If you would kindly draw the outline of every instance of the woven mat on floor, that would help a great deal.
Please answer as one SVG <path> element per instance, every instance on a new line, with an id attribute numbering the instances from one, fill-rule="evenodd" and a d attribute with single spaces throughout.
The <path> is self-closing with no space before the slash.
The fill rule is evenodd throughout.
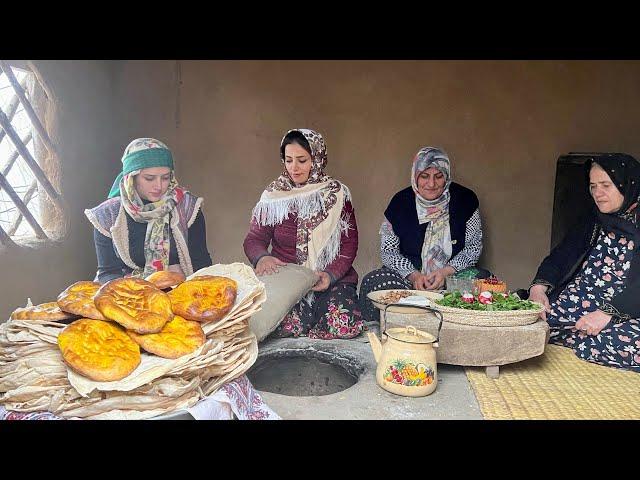
<path id="1" fill-rule="evenodd" d="M 577 358 L 572 349 L 548 344 L 543 355 L 521 362 L 500 367 L 499 379 L 488 378 L 483 367 L 467 367 L 465 370 L 485 419 L 640 419 L 640 373 L 596 365 Z"/>

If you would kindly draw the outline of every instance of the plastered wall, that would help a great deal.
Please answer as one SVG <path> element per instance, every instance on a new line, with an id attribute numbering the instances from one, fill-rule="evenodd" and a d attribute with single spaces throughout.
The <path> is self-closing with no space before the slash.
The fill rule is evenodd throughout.
<path id="1" fill-rule="evenodd" d="M 252 208 L 264 187 L 282 171 L 277 151 L 281 137 L 289 128 L 306 127 L 320 131 L 326 139 L 329 159 L 327 172 L 350 186 L 360 232 L 360 247 L 355 266 L 360 275 L 379 266 L 379 225 L 386 205 L 394 193 L 408 185 L 412 155 L 423 145 L 444 147 L 452 161 L 454 180 L 474 190 L 479 197 L 486 236 L 482 264 L 507 280 L 511 288 L 526 287 L 549 246 L 556 158 L 570 151 L 625 151 L 640 158 L 640 142 L 636 131 L 640 110 L 640 61 L 171 61 L 68 62 L 36 62 L 57 96 L 60 123 L 57 135 L 63 155 L 63 191 L 71 206 L 69 235 L 57 247 L 0 255 L 2 282 L 0 315 L 4 318 L 29 295 L 36 302 L 50 300 L 72 281 L 91 278 L 96 266 L 90 227 L 81 211 L 103 200 L 118 170 L 121 153 L 131 139 L 142 136 L 157 137 L 174 151 L 179 182 L 203 198 L 209 246 L 215 262 L 246 261 L 241 248 Z"/>
<path id="2" fill-rule="evenodd" d="M 216 263 L 245 259 L 241 247 L 251 210 L 265 185 L 281 172 L 277 149 L 282 135 L 292 127 L 310 127 L 323 133 L 328 147 L 328 172 L 351 187 L 360 231 L 360 247 L 355 267 L 361 275 L 379 265 L 379 226 L 386 204 L 395 192 L 409 185 L 411 157 L 424 144 L 444 147 L 452 160 L 454 180 L 473 189 L 479 197 L 486 239 L 482 263 L 505 279 L 514 288 L 527 285 L 549 247 L 555 165 L 558 155 L 572 151 L 624 151 L 640 156 L 637 126 L 640 110 L 640 61 L 170 61 L 136 62 L 122 63 L 115 86 L 121 149 L 134 136 L 151 135 L 166 141 L 175 153 L 180 181 L 205 199 L 208 238 Z"/>

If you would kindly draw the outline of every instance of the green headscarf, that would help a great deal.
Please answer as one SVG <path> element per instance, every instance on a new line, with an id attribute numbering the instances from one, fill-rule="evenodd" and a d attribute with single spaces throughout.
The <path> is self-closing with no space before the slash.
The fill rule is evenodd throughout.
<path id="1" fill-rule="evenodd" d="M 107 198 L 112 198 L 120 195 L 120 184 L 124 175 L 133 171 L 154 167 L 168 167 L 172 170 L 175 169 L 171 152 L 166 145 L 159 141 L 151 138 L 140 138 L 131 142 L 127 147 L 122 158 L 122 170 L 115 179 Z"/>

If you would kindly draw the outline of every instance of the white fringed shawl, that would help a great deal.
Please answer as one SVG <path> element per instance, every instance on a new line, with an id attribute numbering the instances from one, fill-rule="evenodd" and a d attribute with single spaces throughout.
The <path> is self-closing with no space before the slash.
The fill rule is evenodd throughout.
<path id="1" fill-rule="evenodd" d="M 297 251 L 296 255 L 301 264 L 313 270 L 323 270 L 340 255 L 340 239 L 342 233 L 348 233 L 349 226 L 347 218 L 343 218 L 341 214 L 346 201 L 352 201 L 349 189 L 335 178 L 324 182 L 309 184 L 288 191 L 274 190 L 265 190 L 253 210 L 253 217 L 258 224 L 271 226 L 281 223 L 286 220 L 290 213 L 296 213 L 298 217 Z M 299 240 L 307 239 L 306 243 Z M 306 232 L 300 232 L 301 228 Z"/>

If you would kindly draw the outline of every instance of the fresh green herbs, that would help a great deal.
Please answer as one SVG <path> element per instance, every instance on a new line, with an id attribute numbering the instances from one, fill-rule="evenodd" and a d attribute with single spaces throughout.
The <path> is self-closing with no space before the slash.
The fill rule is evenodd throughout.
<path id="1" fill-rule="evenodd" d="M 493 311 L 526 310 L 536 310 L 540 308 L 538 304 L 527 300 L 522 300 L 515 294 L 508 294 L 494 293 L 490 302 L 485 304 L 479 302 L 478 297 L 474 296 L 472 302 L 471 299 L 465 300 L 460 292 L 454 292 L 445 294 L 444 298 L 435 302 L 439 305 L 470 310 Z"/>

